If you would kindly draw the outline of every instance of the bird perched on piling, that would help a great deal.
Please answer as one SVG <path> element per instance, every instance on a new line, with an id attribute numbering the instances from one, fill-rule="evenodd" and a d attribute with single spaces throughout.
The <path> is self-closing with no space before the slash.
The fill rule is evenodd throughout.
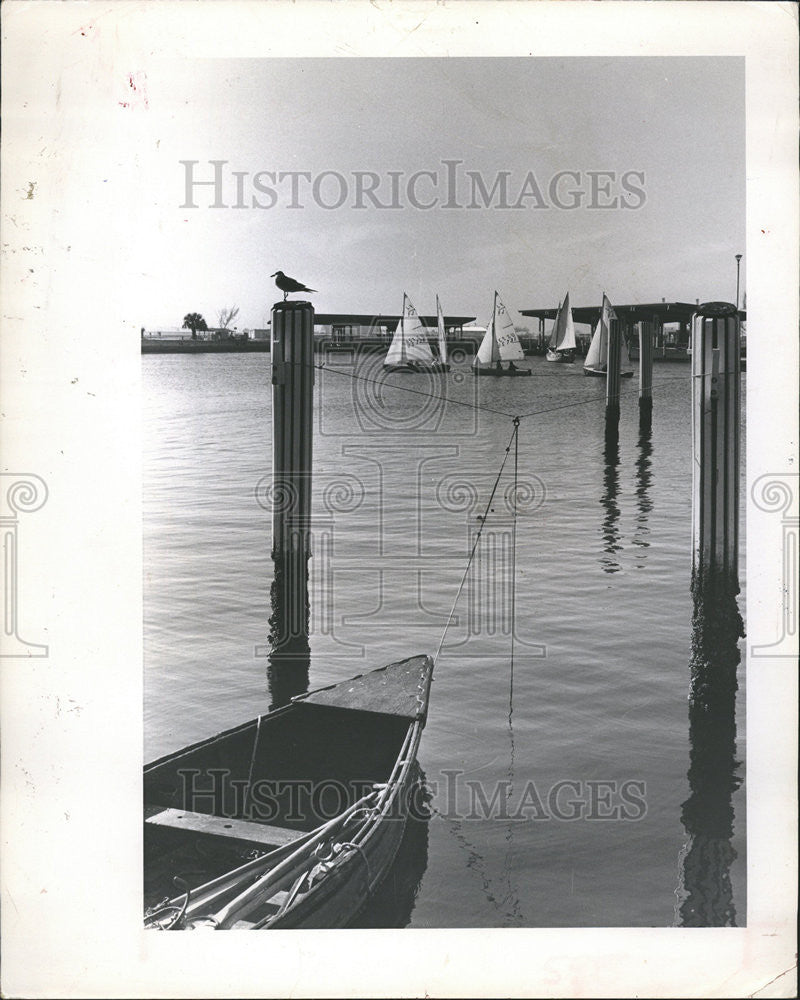
<path id="1" fill-rule="evenodd" d="M 317 291 L 312 289 L 290 277 L 286 276 L 282 271 L 279 270 L 270 276 L 276 278 L 275 283 L 278 288 L 284 292 L 284 301 L 286 300 L 289 293 L 298 292 L 304 292 L 313 293 Z"/>

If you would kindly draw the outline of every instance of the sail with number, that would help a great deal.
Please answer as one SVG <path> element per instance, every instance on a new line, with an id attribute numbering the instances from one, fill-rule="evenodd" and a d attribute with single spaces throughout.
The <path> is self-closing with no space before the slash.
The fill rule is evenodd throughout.
<path id="1" fill-rule="evenodd" d="M 404 292 L 403 305 L 403 311 L 388 352 L 384 364 L 388 366 L 402 366 L 410 364 L 418 364 L 429 365 L 433 363 L 433 356 L 430 346 L 426 329 L 408 296 Z"/>
<path id="2" fill-rule="evenodd" d="M 437 329 L 438 339 L 439 359 L 442 364 L 447 363 L 447 346 L 444 319 L 438 295 L 436 296 L 437 318 Z"/>
<path id="3" fill-rule="evenodd" d="M 523 359 L 524 353 L 510 316 L 495 290 L 493 312 L 485 335 L 476 355 L 475 364 L 481 363 L 486 364 Z"/>
<path id="4" fill-rule="evenodd" d="M 549 347 L 551 351 L 567 351 L 576 349 L 576 343 L 573 319 L 569 302 L 569 291 L 559 309 L 550 338 Z"/>

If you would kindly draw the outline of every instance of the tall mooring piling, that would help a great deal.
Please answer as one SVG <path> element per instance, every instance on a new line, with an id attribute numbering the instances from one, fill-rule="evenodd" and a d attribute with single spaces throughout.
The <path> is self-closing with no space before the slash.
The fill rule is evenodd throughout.
<path id="1" fill-rule="evenodd" d="M 615 440 L 618 436 L 618 429 L 620 413 L 620 376 L 622 327 L 619 319 L 612 319 L 609 325 L 608 353 L 606 379 L 606 392 L 605 427 L 607 440 Z"/>
<path id="2" fill-rule="evenodd" d="M 652 424 L 653 399 L 652 394 L 653 354 L 653 324 L 648 321 L 640 321 L 638 325 L 639 345 L 639 404 L 640 428 L 644 431 L 649 430 Z"/>
<path id="3" fill-rule="evenodd" d="M 680 912 L 682 926 L 735 926 L 736 918 L 730 872 L 736 853 L 731 843 L 734 825 L 732 797 L 741 782 L 736 757 L 735 703 L 737 690 L 738 640 L 745 634 L 736 599 L 739 589 L 738 573 L 740 438 L 740 331 L 736 305 L 712 301 L 698 306 L 692 320 L 693 558 L 691 586 L 693 598 L 691 676 L 689 704 L 690 763 L 688 775 L 691 794 L 682 807 L 682 819 L 688 838 L 683 857 Z"/>
<path id="4" fill-rule="evenodd" d="M 271 345 L 273 426 L 272 483 L 272 556 L 274 564 L 274 577 L 271 589 L 270 646 L 271 680 L 276 682 L 275 672 L 304 672 L 307 680 L 309 645 L 308 561 L 310 557 L 314 370 L 313 338 L 314 309 L 308 301 L 281 301 L 272 306 Z"/>
<path id="5" fill-rule="evenodd" d="M 740 432 L 740 331 L 736 307 L 731 303 L 711 302 L 699 306 L 693 318 L 692 337 L 692 379 L 693 493 L 692 516 L 693 538 L 693 575 L 698 586 L 723 582 L 738 592 Z"/>

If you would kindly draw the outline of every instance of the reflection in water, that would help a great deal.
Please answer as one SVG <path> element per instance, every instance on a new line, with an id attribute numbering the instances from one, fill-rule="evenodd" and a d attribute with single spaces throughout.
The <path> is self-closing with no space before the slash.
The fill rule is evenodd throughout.
<path id="1" fill-rule="evenodd" d="M 408 926 L 428 863 L 428 846 L 431 796 L 423 770 L 417 762 L 411 774 L 409 815 L 402 840 L 392 866 L 362 911 L 349 926 L 353 928 L 402 928 Z"/>
<path id="2" fill-rule="evenodd" d="M 740 657 L 737 641 L 745 632 L 736 601 L 737 589 L 720 580 L 706 584 L 703 589 L 693 583 L 694 610 L 692 624 L 691 683 L 689 717 L 690 762 L 688 776 L 691 794 L 683 804 L 681 818 L 688 837 L 683 857 L 682 884 L 679 894 L 679 923 L 688 927 L 735 926 L 736 917 L 729 869 L 737 854 L 731 843 L 734 820 L 732 796 L 741 783 L 736 756 L 735 700 L 737 688 L 736 672 Z"/>
<path id="3" fill-rule="evenodd" d="M 600 502 L 606 511 L 602 526 L 603 547 L 604 555 L 599 559 L 604 573 L 619 573 L 620 565 L 617 556 L 622 547 L 619 543 L 619 526 L 620 510 L 617 500 L 619 488 L 619 448 L 617 436 L 607 434 L 604 451 L 605 466 L 604 473 L 604 492 Z"/>
<path id="4" fill-rule="evenodd" d="M 506 831 L 505 838 L 507 847 L 504 862 L 504 872 L 507 890 L 503 903 L 506 907 L 510 922 L 522 924 L 524 920 L 518 893 L 514 884 L 514 867 L 513 863 L 514 835 L 517 824 L 515 820 L 510 819 Z M 513 696 L 514 666 L 513 631 L 510 670 L 508 715 L 509 753 L 509 762 L 507 772 L 508 785 L 506 795 L 509 814 L 512 812 L 511 805 L 514 793 L 515 752 L 515 743 L 513 725 Z"/>
<path id="5" fill-rule="evenodd" d="M 640 428 L 638 445 L 639 453 L 636 463 L 636 490 L 637 506 L 636 525 L 632 544 L 639 548 L 637 568 L 643 568 L 645 557 L 645 549 L 649 548 L 650 542 L 646 539 L 649 534 L 648 519 L 653 506 L 650 494 L 650 490 L 652 478 L 652 435 L 649 425 L 645 425 Z"/>
<path id="6" fill-rule="evenodd" d="M 448 829 L 457 844 L 467 856 L 466 868 L 477 876 L 480 881 L 484 898 L 497 914 L 493 926 L 519 926 L 525 923 L 518 894 L 510 883 L 505 887 L 496 885 L 495 880 L 490 873 L 485 855 L 491 853 L 484 847 L 482 852 L 464 833 L 464 825 L 463 821 L 442 816 L 448 824 Z M 493 861 L 490 856 L 488 865 Z"/>
<path id="7" fill-rule="evenodd" d="M 287 583 L 286 567 L 281 556 L 272 554 L 275 571 L 270 590 L 271 613 L 269 620 L 269 663 L 267 673 L 270 698 L 270 711 L 288 704 L 291 698 L 308 690 L 310 657 L 309 632 L 308 559 L 296 559 L 295 570 L 297 579 L 301 585 L 292 592 Z"/>

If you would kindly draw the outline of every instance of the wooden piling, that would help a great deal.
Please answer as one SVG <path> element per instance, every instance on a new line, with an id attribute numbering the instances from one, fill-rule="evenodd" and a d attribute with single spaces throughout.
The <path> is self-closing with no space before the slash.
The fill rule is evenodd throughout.
<path id="1" fill-rule="evenodd" d="M 719 582 L 738 590 L 740 423 L 740 330 L 736 307 L 730 303 L 712 302 L 698 306 L 692 322 L 692 377 L 693 397 L 692 420 L 693 452 L 693 572 L 698 586 Z"/>
<path id="2" fill-rule="evenodd" d="M 310 546 L 314 363 L 313 346 L 314 309 L 308 301 L 282 301 L 273 305 L 271 331 L 273 437 L 272 554 L 275 572 L 272 590 L 272 614 L 270 620 L 270 643 L 274 653 L 284 656 L 296 656 L 307 663 L 309 610 L 308 597 L 308 562 Z"/>
<path id="3" fill-rule="evenodd" d="M 639 404 L 640 426 L 641 430 L 649 430 L 652 423 L 652 411 L 653 407 L 652 390 L 653 342 L 653 324 L 648 321 L 640 321 L 638 325 L 639 329 Z"/>
<path id="4" fill-rule="evenodd" d="M 617 319 L 611 319 L 609 332 L 606 383 L 606 438 L 615 438 L 618 434 L 618 427 L 620 411 L 620 375 L 621 353 L 621 340 L 622 334 L 621 321 Z"/>

